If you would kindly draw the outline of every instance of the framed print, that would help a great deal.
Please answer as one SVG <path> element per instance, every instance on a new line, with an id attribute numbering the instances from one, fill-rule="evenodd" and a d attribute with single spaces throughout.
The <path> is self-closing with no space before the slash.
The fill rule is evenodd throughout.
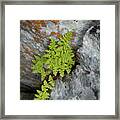
<path id="1" fill-rule="evenodd" d="M 1 86 L 1 118 L 4 119 L 119 119 L 119 6 L 120 8 L 118 0 L 110 1 L 74 1 L 70 0 L 68 1 L 3 1 L 1 3 L 2 10 L 1 15 Z"/>

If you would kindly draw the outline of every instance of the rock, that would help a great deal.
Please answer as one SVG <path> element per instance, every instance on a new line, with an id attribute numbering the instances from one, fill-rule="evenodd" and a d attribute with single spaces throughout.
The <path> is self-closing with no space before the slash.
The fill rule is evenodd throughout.
<path id="1" fill-rule="evenodd" d="M 83 41 L 83 45 L 77 51 L 78 55 L 80 55 L 77 60 L 79 64 L 80 65 L 76 65 L 76 67 L 72 73 L 72 77 L 68 80 L 65 78 L 64 82 L 60 80 L 57 80 L 56 83 L 56 88 L 52 91 L 51 95 L 51 99 L 66 99 L 83 100 L 94 100 L 99 99 L 100 85 L 100 37 L 99 32 L 96 32 L 93 34 L 94 33 L 90 31 L 95 28 L 94 27 L 93 25 L 86 33 L 84 36 Z M 97 29 L 96 31 L 98 31 Z M 66 89 L 65 87 L 66 85 Z M 58 97 L 55 97 L 56 96 Z"/>
<path id="2" fill-rule="evenodd" d="M 20 93 L 20 99 L 24 100 L 29 99 L 34 99 L 34 95 L 33 91 L 35 91 L 35 89 L 31 86 L 28 85 L 21 82 L 20 86 L 21 85 L 20 91 L 21 95 Z"/>
<path id="3" fill-rule="evenodd" d="M 90 21 L 92 20 L 84 21 L 76 21 L 72 20 L 68 21 L 67 20 L 54 22 L 48 21 L 46 23 L 42 23 L 42 25 L 36 27 L 36 26 L 32 24 L 37 21 L 30 21 L 25 20 L 21 21 L 20 38 L 20 92 L 20 99 L 23 100 L 23 99 L 30 100 L 34 99 L 34 93 L 36 93 L 36 89 L 40 89 L 41 84 L 41 80 L 40 75 L 32 73 L 31 68 L 33 58 L 34 60 L 34 55 L 37 54 L 43 54 L 45 49 L 47 49 L 49 42 L 48 38 L 51 34 L 53 32 L 60 32 L 58 33 L 63 34 L 67 31 L 71 31 L 71 30 L 76 33 L 75 38 L 73 41 L 73 44 L 74 52 L 76 56 L 76 63 L 72 70 L 71 74 L 70 75 L 66 75 L 63 79 L 57 79 L 55 88 L 52 90 L 50 99 L 59 100 L 66 100 L 70 99 L 75 100 L 92 100 L 99 99 L 100 87 L 100 34 L 99 25 L 100 25 L 99 21 Z"/>

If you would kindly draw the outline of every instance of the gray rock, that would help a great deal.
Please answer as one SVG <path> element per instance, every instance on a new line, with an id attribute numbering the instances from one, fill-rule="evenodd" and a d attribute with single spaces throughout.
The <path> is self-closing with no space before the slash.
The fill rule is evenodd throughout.
<path id="1" fill-rule="evenodd" d="M 75 39 L 73 40 L 74 44 L 73 46 L 76 57 L 76 63 L 72 70 L 71 74 L 70 75 L 66 75 L 63 79 L 59 78 L 56 81 L 56 85 L 54 89 L 52 90 L 50 99 L 59 100 L 69 100 L 67 99 L 76 100 L 94 100 L 99 99 L 100 87 L 100 38 L 99 21 L 90 21 L 92 20 L 84 21 L 75 21 L 73 20 L 69 21 L 65 20 L 67 21 L 62 21 L 58 22 L 55 26 L 55 24 L 51 22 L 46 27 L 45 31 L 40 32 L 35 32 L 35 29 L 31 28 L 28 21 L 22 21 L 21 23 L 20 38 L 20 79 L 21 85 L 20 83 L 21 98 L 19 99 L 34 99 L 34 93 L 36 93 L 36 89 L 40 89 L 41 84 L 41 80 L 40 75 L 32 73 L 31 68 L 32 61 L 34 58 L 33 56 L 36 54 L 40 54 L 44 53 L 44 50 L 47 49 L 48 45 L 48 41 L 49 32 L 54 32 L 58 31 L 62 34 L 69 30 L 75 31 L 76 35 Z M 35 35 L 38 38 L 34 38 Z M 59 25 L 59 30 L 58 28 Z"/>
<path id="2" fill-rule="evenodd" d="M 86 33 L 84 36 L 83 41 L 83 46 L 78 49 L 77 51 L 77 55 L 79 55 L 77 62 L 80 64 L 75 66 L 77 67 L 73 70 L 71 77 L 69 75 L 69 77 L 68 81 L 65 77 L 65 80 L 57 80 L 56 82 L 56 86 L 54 90 L 52 91 L 51 95 L 51 99 L 66 99 L 83 100 L 94 100 L 99 99 L 100 85 L 100 40 L 99 35 L 100 33 L 95 32 L 94 34 L 89 32 L 93 29 L 94 29 L 94 26 L 92 26 Z M 66 89 L 65 87 L 66 85 Z M 99 37 L 96 37 L 97 36 Z"/>

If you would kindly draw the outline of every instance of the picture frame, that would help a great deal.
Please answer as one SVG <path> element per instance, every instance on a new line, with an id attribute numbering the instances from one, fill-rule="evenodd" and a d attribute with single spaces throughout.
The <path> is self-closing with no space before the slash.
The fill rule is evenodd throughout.
<path id="1" fill-rule="evenodd" d="M 0 84 L 1 88 L 0 91 L 0 109 L 1 107 L 0 118 L 3 119 L 112 119 L 119 120 L 120 118 L 120 110 L 119 112 L 120 107 L 119 103 L 120 99 L 119 96 L 119 38 L 120 40 L 119 35 L 120 34 L 119 31 L 120 23 L 119 19 L 120 9 L 120 1 L 116 0 L 109 0 L 91 1 L 81 1 L 83 0 L 75 1 L 71 0 L 67 1 L 62 1 L 62 0 L 60 1 L 2 1 L 1 4 L 1 10 L 2 8 L 1 15 L 1 57 L 0 55 L 1 61 L 1 67 L 0 65 L 1 71 L 1 80 Z M 5 5 L 115 5 L 115 115 L 5 115 L 5 18 Z"/>

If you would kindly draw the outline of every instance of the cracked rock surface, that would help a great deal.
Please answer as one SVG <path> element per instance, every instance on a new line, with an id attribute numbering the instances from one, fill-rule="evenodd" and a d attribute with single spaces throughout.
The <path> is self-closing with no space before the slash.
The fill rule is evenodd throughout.
<path id="1" fill-rule="evenodd" d="M 76 66 L 72 73 L 72 76 L 68 77 L 70 78 L 65 78 L 65 81 L 57 80 L 56 84 L 56 88 L 52 91 L 51 95 L 51 99 L 73 99 L 80 100 L 78 99 L 85 100 L 94 100 L 99 99 L 100 85 L 100 53 L 99 55 L 100 50 L 99 33 L 95 33 L 95 35 L 92 33 L 91 35 L 90 31 L 94 28 L 92 25 L 92 27 L 88 29 L 88 30 L 84 36 L 83 39 L 83 43 L 82 47 L 81 47 L 77 50 L 77 54 L 79 57 L 77 61 L 78 61 L 78 65 L 76 65 Z"/>
<path id="2" fill-rule="evenodd" d="M 30 100 L 34 99 L 34 93 L 36 93 L 36 89 L 40 89 L 39 88 L 41 84 L 41 79 L 39 75 L 37 74 L 32 73 L 31 68 L 32 60 L 34 59 L 33 55 L 37 54 L 41 54 L 43 53 L 45 49 L 47 49 L 49 43 L 48 36 L 50 36 L 52 32 L 58 32 L 62 34 L 66 33 L 66 31 L 72 31 L 76 33 L 76 35 L 73 41 L 73 46 L 72 44 L 74 51 L 76 60 L 75 61 L 75 66 L 73 66 L 72 70 L 70 75 L 67 75 L 61 79 L 62 78 L 57 78 L 55 88 L 52 90 L 50 98 L 52 100 L 96 100 L 100 99 L 100 22 L 97 20 L 86 20 L 82 21 L 68 20 L 59 21 L 55 22 L 51 21 L 48 21 L 43 24 L 36 29 L 36 28 L 32 23 L 34 22 L 23 20 L 20 25 L 20 78 L 20 99 L 23 100 Z"/>

